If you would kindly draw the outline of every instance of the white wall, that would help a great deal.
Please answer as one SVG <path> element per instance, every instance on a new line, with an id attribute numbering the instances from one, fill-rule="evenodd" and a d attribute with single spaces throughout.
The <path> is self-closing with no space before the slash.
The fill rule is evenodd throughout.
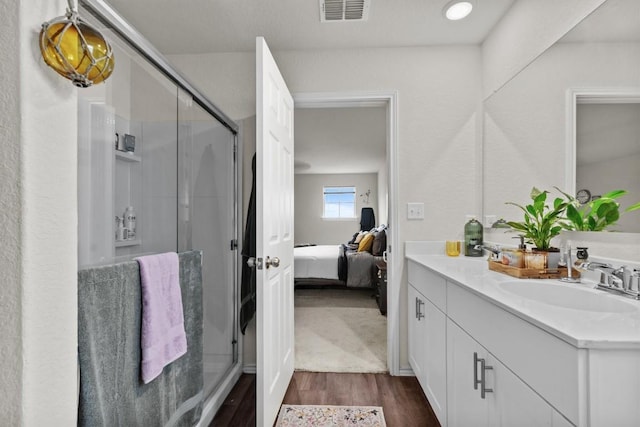
<path id="1" fill-rule="evenodd" d="M 0 6 L 0 14 L 5 18 L 0 32 L 0 51 L 4 58 L 14 58 L 0 63 L 0 130 L 3 148 L 0 152 L 1 197 L 0 222 L 0 239 L 3 244 L 0 259 L 0 268 L 3 277 L 0 303 L 1 361 L 3 368 L 0 372 L 0 419 L 7 425 L 76 425 L 77 357 L 77 288 L 77 207 L 76 200 L 77 108 L 76 89 L 46 66 L 40 58 L 37 35 L 42 22 L 63 14 L 68 3 L 64 1 L 27 0 L 19 2 L 3 2 Z"/>
<path id="2" fill-rule="evenodd" d="M 517 0 L 482 44 L 483 70 L 483 97 L 487 98 L 505 84 L 530 63 L 606 0 Z"/>
<path id="3" fill-rule="evenodd" d="M 21 151 L 19 110 L 20 106 L 20 77 L 20 61 L 0 61 L 0 85 L 2 96 L 0 96 L 0 139 L 2 146 L 0 153 L 0 197 L 2 204 L 0 211 L 0 237 L 3 247 L 0 253 L 0 268 L 3 274 L 2 293 L 0 300 L 0 335 L 2 339 L 0 347 L 0 362 L 3 367 L 13 367 L 0 369 L 0 387 L 3 397 L 0 401 L 0 417 L 10 425 L 20 425 L 22 421 L 22 359 L 21 290 L 22 286 L 21 245 L 21 236 L 20 227 L 22 214 L 21 191 Z M 0 13 L 3 17 L 3 24 L 0 28 L 0 51 L 4 58 L 20 58 L 20 44 L 13 41 L 20 39 L 19 16 L 19 8 L 16 3 L 1 2 Z"/>
<path id="4" fill-rule="evenodd" d="M 354 233 L 360 230 L 360 218 L 361 208 L 366 206 L 373 207 L 377 225 L 381 224 L 378 220 L 378 203 L 377 174 L 295 174 L 295 227 L 294 234 L 296 243 L 333 244 L 345 243 L 350 240 Z M 341 220 L 327 220 L 322 218 L 323 212 L 323 186 L 356 186 L 356 218 Z M 371 189 L 369 200 L 366 205 L 360 195 Z"/>
<path id="5" fill-rule="evenodd" d="M 389 212 L 389 216 L 397 214 L 399 221 L 398 240 L 402 247 L 392 249 L 395 257 L 404 258 L 403 242 L 407 240 L 443 240 L 457 235 L 463 227 L 465 214 L 480 212 L 476 200 L 476 170 L 481 166 L 476 156 L 476 108 L 481 95 L 480 48 L 475 46 L 341 50 L 331 51 L 321 50 L 274 52 L 274 56 L 291 91 L 295 93 L 316 92 L 398 91 L 398 212 Z M 172 55 L 169 59 L 224 111 L 236 120 L 255 115 L 255 61 L 253 52 L 215 55 Z M 425 221 L 406 221 L 406 202 L 425 202 Z M 406 320 L 401 314 L 400 359 L 402 368 L 408 367 L 406 352 Z M 403 268 L 401 276 L 400 313 L 406 313 L 406 273 Z M 245 361 L 251 363 L 252 355 L 245 352 Z M 247 334 L 245 342 L 254 339 Z"/>

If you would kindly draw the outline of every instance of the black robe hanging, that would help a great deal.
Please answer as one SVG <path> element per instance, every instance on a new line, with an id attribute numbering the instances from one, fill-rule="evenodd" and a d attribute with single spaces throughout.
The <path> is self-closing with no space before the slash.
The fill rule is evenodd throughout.
<path id="1" fill-rule="evenodd" d="M 254 154 L 252 161 L 252 187 L 250 196 L 243 242 L 242 253 L 241 301 L 240 316 L 240 324 L 241 332 L 244 334 L 248 324 L 255 315 L 256 305 L 256 273 L 255 268 L 251 268 L 246 264 L 250 257 L 256 257 L 256 204 L 255 200 L 256 182 L 256 155 Z"/>

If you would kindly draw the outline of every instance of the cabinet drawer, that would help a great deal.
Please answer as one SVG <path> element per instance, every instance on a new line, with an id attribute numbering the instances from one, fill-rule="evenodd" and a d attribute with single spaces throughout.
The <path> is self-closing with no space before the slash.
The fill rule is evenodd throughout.
<path id="1" fill-rule="evenodd" d="M 457 285 L 450 283 L 447 289 L 447 300 L 448 316 L 512 371 L 517 373 L 519 377 L 573 423 L 579 424 L 579 408 L 580 384 L 580 372 L 585 370 L 585 354 L 574 347 L 465 289 Z"/>
<path id="2" fill-rule="evenodd" d="M 410 260 L 408 262 L 408 282 L 412 285 L 423 295 L 427 298 L 437 307 L 442 311 L 446 313 L 446 280 L 441 276 L 435 273 L 423 266 Z"/>

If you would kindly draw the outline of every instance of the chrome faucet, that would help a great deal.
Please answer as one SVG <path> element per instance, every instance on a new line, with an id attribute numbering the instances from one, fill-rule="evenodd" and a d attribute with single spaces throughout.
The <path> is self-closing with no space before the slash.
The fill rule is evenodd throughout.
<path id="1" fill-rule="evenodd" d="M 600 272 L 600 280 L 596 287 L 600 289 L 617 291 L 630 296 L 640 301 L 640 269 L 631 270 L 626 266 L 621 266 L 618 268 L 613 268 L 612 264 L 593 262 L 584 262 L 579 267 L 592 271 Z"/>
<path id="2" fill-rule="evenodd" d="M 495 247 L 483 245 L 479 244 L 474 246 L 474 249 L 477 250 L 483 249 L 494 254 L 494 255 L 498 255 L 500 252 L 500 248 L 497 246 Z"/>

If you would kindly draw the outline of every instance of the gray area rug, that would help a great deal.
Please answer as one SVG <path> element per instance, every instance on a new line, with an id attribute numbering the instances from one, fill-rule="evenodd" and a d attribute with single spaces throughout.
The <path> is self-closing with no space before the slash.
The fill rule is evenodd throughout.
<path id="1" fill-rule="evenodd" d="M 295 294 L 295 370 L 322 372 L 359 372 L 374 373 L 387 372 L 387 318 L 380 314 L 371 290 L 335 289 L 296 289 Z"/>

